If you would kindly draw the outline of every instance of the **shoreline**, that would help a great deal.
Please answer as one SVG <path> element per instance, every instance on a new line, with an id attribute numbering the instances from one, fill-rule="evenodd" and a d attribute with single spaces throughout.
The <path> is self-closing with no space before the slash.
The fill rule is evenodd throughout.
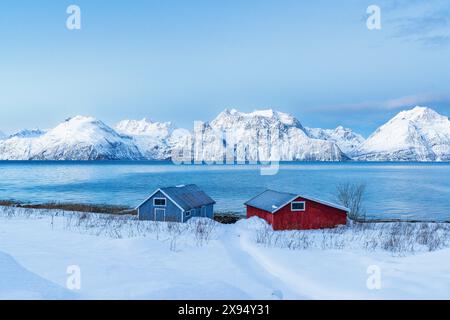
<path id="1" fill-rule="evenodd" d="M 163 164 L 170 165 L 193 166 L 209 166 L 213 165 L 222 166 L 231 166 L 225 162 L 214 162 L 213 164 L 209 164 L 205 161 L 201 163 L 195 163 L 193 158 L 192 161 L 180 164 L 175 163 L 170 159 L 144 159 L 140 160 L 124 159 L 89 159 L 85 160 L 79 159 L 63 159 L 59 160 L 55 159 L 15 159 L 14 160 L 0 159 L 0 164 L 17 164 L 34 163 L 38 164 L 42 163 L 57 164 Z M 438 161 L 434 160 L 426 160 L 422 161 L 414 160 L 357 160 L 351 159 L 349 160 L 289 160 L 271 161 L 280 165 L 287 164 L 394 164 L 420 164 L 424 165 L 431 164 L 439 164 L 450 165 L 450 160 L 442 160 Z M 242 163 L 236 161 L 230 165 L 243 166 L 256 166 L 267 165 L 267 162 L 272 163 L 269 161 L 248 162 Z"/>
<path id="2" fill-rule="evenodd" d="M 137 215 L 137 211 L 131 208 L 123 206 L 107 205 L 106 204 L 100 205 L 96 205 L 73 203 L 56 202 L 42 203 L 28 203 L 11 200 L 0 200 L 0 206 L 7 207 L 13 207 L 29 209 L 54 210 L 60 210 L 76 212 L 85 213 L 111 214 L 114 215 Z"/>
<path id="3" fill-rule="evenodd" d="M 83 213 L 106 214 L 121 216 L 128 215 L 133 216 L 137 216 L 137 211 L 133 208 L 122 206 L 102 204 L 93 204 L 71 203 L 58 202 L 40 203 L 28 203 L 12 200 L 0 200 L 0 207 L 12 207 L 29 209 L 48 210 L 59 210 Z M 374 218 L 369 218 L 365 219 L 354 219 L 349 221 L 356 223 L 450 223 L 450 220 L 442 220 L 444 221 L 434 220 L 406 219 L 392 218 L 382 218 L 378 219 Z M 214 220 L 224 224 L 233 224 L 240 220 L 245 219 L 245 214 L 234 212 L 214 212 Z"/>
<path id="4" fill-rule="evenodd" d="M 43 210 L 59 210 L 82 213 L 105 214 L 120 216 L 137 216 L 137 211 L 133 208 L 122 206 L 102 204 L 86 204 L 57 202 L 45 203 L 28 203 L 11 200 L 0 200 L 0 207 L 7 207 Z M 215 212 L 214 216 L 214 220 L 223 224 L 233 224 L 246 217 L 241 214 L 233 212 Z"/>

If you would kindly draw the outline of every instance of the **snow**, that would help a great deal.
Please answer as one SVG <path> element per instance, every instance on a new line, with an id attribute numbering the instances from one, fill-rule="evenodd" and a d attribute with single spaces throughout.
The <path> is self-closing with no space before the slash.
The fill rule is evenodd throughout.
<path id="1" fill-rule="evenodd" d="M 44 132 L 23 133 L 14 135 L 0 143 L 0 160 L 105 160 L 128 159 L 136 160 L 144 158 L 132 142 L 131 138 L 119 134 L 102 122 L 91 117 L 81 116 L 77 116 L 68 119 L 54 128 Z"/>
<path id="2" fill-rule="evenodd" d="M 291 115 L 270 109 L 266 110 L 259 110 L 249 113 L 243 113 L 234 109 L 224 111 L 210 123 L 206 123 L 202 129 L 203 159 L 215 160 L 224 158 L 223 138 L 224 136 L 228 147 L 232 149 L 236 148 L 235 159 L 250 161 L 272 161 L 276 160 L 287 161 L 303 160 L 314 161 L 339 161 L 348 159 L 334 142 L 310 138 L 299 121 Z"/>
<path id="3" fill-rule="evenodd" d="M 361 145 L 365 140 L 363 136 L 359 134 L 354 132 L 350 129 L 339 126 L 335 129 L 308 128 L 305 128 L 311 138 L 320 139 L 324 140 L 331 141 L 337 144 L 340 149 L 347 155 L 351 157 L 355 152 Z"/>
<path id="4" fill-rule="evenodd" d="M 153 122 L 147 119 L 137 120 L 122 120 L 113 129 L 100 121 L 88 116 L 78 116 L 68 119 L 49 131 L 25 130 L 0 142 L 0 160 L 127 160 L 152 159 L 161 160 L 170 159 L 175 150 L 190 150 L 197 160 L 223 162 L 225 151 L 223 137 L 225 132 L 228 147 L 238 146 L 233 158 L 238 161 L 282 161 L 299 160 L 338 161 L 348 159 L 334 142 L 310 138 L 298 120 L 291 115 L 273 110 L 259 110 L 249 113 L 243 113 L 233 109 L 224 111 L 212 121 L 203 125 L 200 133 L 182 129 L 177 129 L 169 122 Z"/>
<path id="5" fill-rule="evenodd" d="M 265 222 L 257 218 L 241 221 L 234 225 L 222 225 L 203 219 L 196 219 L 185 225 L 145 222 L 140 222 L 128 217 L 113 218 L 100 215 L 84 215 L 58 212 L 0 208 L 0 294 L 2 298 L 87 299 L 447 299 L 450 292 L 450 249 L 445 248 L 431 252 L 424 250 L 400 256 L 381 250 L 364 250 L 359 246 L 336 249 L 322 249 L 319 242 L 304 250 L 291 249 L 276 245 L 268 246 L 257 241 L 257 234 L 268 227 Z M 79 265 L 81 272 L 81 290 L 69 294 L 64 289 L 67 279 L 66 269 L 70 265 Z M 381 290 L 368 290 L 366 283 L 368 278 L 367 269 L 374 264 L 381 269 Z M 198 242 L 198 223 L 212 227 L 209 240 Z M 330 231 L 309 231 L 307 236 L 320 238 Z M 292 232 L 276 232 L 275 237 L 290 239 Z M 341 236 L 346 237 L 350 234 L 343 232 Z M 355 242 L 353 237 L 349 242 Z"/>
<path id="6" fill-rule="evenodd" d="M 231 126 L 233 121 L 260 123 L 263 122 L 274 124 L 278 124 L 281 123 L 282 125 L 298 127 L 298 128 L 303 129 L 300 123 L 296 118 L 289 114 L 273 110 L 273 109 L 260 110 L 256 110 L 252 112 L 248 113 L 240 112 L 235 109 L 231 110 L 227 109 L 222 112 L 211 122 L 211 126 L 217 128 L 223 129 Z"/>
<path id="7" fill-rule="evenodd" d="M 176 129 L 171 122 L 153 122 L 147 119 L 137 120 L 123 120 L 113 128 L 100 121 L 88 116 L 78 116 L 68 119 L 54 128 L 47 130 L 23 130 L 8 137 L 0 137 L 0 160 L 165 160 L 182 150 L 190 150 L 194 160 L 223 163 L 224 159 L 238 161 L 342 161 L 350 159 L 365 161 L 450 161 L 450 122 L 448 118 L 427 107 L 416 107 L 410 110 L 403 111 L 375 131 L 367 140 L 350 129 L 339 126 L 335 129 L 306 128 L 292 115 L 270 109 L 246 113 L 233 109 L 226 109 L 210 122 L 203 123 L 197 130 Z"/>
<path id="8" fill-rule="evenodd" d="M 124 120 L 118 123 L 115 127 L 116 131 L 122 134 L 128 135 L 132 137 L 136 146 L 142 154 L 148 159 L 152 159 L 163 160 L 169 158 L 171 154 L 171 140 L 173 132 L 175 129 L 171 122 L 153 122 L 144 118 L 141 120 Z"/>
<path id="9" fill-rule="evenodd" d="M 24 129 L 26 130 L 22 130 L 15 133 L 8 137 L 10 138 L 14 137 L 25 138 L 33 138 L 41 136 L 46 133 L 46 131 L 39 129 L 34 129 L 30 130 Z"/>
<path id="10" fill-rule="evenodd" d="M 29 300 L 45 299 L 50 300 L 72 299 L 76 298 L 76 294 L 45 279 L 27 270 L 16 262 L 11 256 L 0 251 L 0 300 L 12 300 L 16 299 Z"/>
<path id="11" fill-rule="evenodd" d="M 170 122 L 163 122 L 165 123 L 157 122 L 153 122 L 144 118 L 145 119 L 139 120 L 124 120 L 118 123 L 115 127 L 116 131 L 123 134 L 135 136 L 143 136 L 159 138 L 163 139 L 167 139 L 170 135 L 174 128 Z"/>
<path id="12" fill-rule="evenodd" d="M 430 108 L 418 106 L 410 110 L 400 112 L 393 118 L 374 132 L 361 146 L 356 152 L 358 160 L 394 161 L 450 161 L 450 122 L 448 117 L 439 114 Z"/>

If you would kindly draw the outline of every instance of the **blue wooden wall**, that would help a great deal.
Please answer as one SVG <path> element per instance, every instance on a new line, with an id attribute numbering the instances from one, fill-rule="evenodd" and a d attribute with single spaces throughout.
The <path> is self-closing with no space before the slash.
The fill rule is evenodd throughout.
<path id="1" fill-rule="evenodd" d="M 143 204 L 139 208 L 139 220 L 164 221 L 168 221 L 181 222 L 185 222 L 194 217 L 202 217 L 213 218 L 214 214 L 214 208 L 213 204 L 205 206 L 202 208 L 196 208 L 191 210 L 191 214 L 192 215 L 188 216 L 187 212 L 183 212 L 180 208 L 162 193 L 163 192 L 158 191 L 149 199 Z M 166 198 L 166 207 L 158 206 L 154 206 L 154 198 Z M 161 209 L 165 209 L 165 217 L 161 216 L 155 216 L 155 208 Z"/>

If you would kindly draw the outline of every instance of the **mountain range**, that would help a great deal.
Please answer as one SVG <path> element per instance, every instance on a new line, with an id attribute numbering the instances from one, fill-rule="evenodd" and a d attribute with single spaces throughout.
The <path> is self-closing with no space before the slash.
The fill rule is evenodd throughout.
<path id="1" fill-rule="evenodd" d="M 87 116 L 78 116 L 67 119 L 56 127 L 48 130 L 23 130 L 8 136 L 0 133 L 0 160 L 165 160 L 182 150 L 187 150 L 189 158 L 220 162 L 231 157 L 233 161 L 267 161 L 271 160 L 292 161 L 344 161 L 348 160 L 373 161 L 450 161 L 450 122 L 448 118 L 427 107 L 416 107 L 410 110 L 400 112 L 366 139 L 361 135 L 341 126 L 334 129 L 325 129 L 304 127 L 298 119 L 286 113 L 272 110 L 260 110 L 249 113 L 240 112 L 234 109 L 222 111 L 212 122 L 197 123 L 193 131 L 177 128 L 170 122 L 155 122 L 147 119 L 137 120 L 124 120 L 112 127 L 97 119 Z"/>

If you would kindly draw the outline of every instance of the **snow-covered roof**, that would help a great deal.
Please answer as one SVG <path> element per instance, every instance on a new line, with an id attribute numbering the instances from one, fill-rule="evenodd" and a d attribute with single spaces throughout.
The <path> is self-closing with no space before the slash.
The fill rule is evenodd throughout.
<path id="1" fill-rule="evenodd" d="M 285 193 L 272 190 L 267 190 L 255 197 L 245 203 L 245 205 L 251 206 L 266 211 L 273 213 L 282 208 L 281 207 L 297 198 L 298 196 L 294 194 L 289 193 Z"/>
<path id="2" fill-rule="evenodd" d="M 155 195 L 159 191 L 161 192 L 184 211 L 187 211 L 192 209 L 201 207 L 206 205 L 215 204 L 216 202 L 211 198 L 196 185 L 192 184 L 190 185 L 186 185 L 173 187 L 169 187 L 161 188 L 157 190 L 149 197 L 136 208 L 140 207 Z"/>
<path id="3" fill-rule="evenodd" d="M 248 201 L 244 204 L 272 213 L 275 213 L 284 207 L 291 202 L 300 197 L 301 198 L 315 202 L 347 212 L 351 211 L 346 207 L 322 200 L 308 196 L 282 192 L 271 190 L 267 190 L 262 193 Z"/>

